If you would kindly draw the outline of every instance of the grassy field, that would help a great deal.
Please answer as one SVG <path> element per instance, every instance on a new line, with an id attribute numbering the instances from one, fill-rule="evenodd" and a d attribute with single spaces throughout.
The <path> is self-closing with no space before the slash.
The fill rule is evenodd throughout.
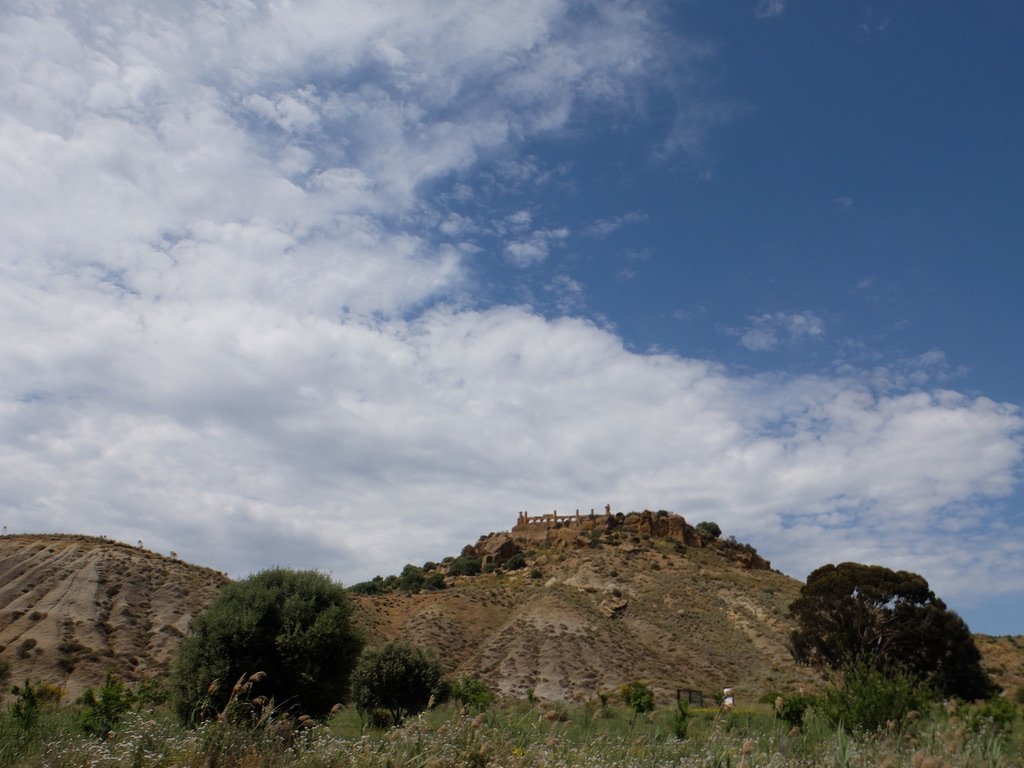
<path id="1" fill-rule="evenodd" d="M 75 707 L 41 708 L 38 719 L 28 726 L 8 708 L 0 717 L 0 767 L 166 768 L 180 766 L 211 768 L 458 768 L 613 768 L 617 766 L 695 766 L 745 768 L 780 766 L 841 766 L 934 768 L 1024 766 L 1024 716 L 1020 705 L 1006 707 L 935 705 L 871 734 L 852 733 L 808 712 L 802 727 L 796 728 L 778 717 L 769 705 L 727 712 L 711 709 L 691 709 L 681 719 L 673 707 L 634 717 L 630 709 L 596 703 L 554 706 L 541 703 L 506 702 L 475 714 L 448 703 L 407 721 L 401 728 L 368 729 L 352 709 L 339 710 L 327 723 L 299 727 L 287 717 L 271 717 L 246 725 L 215 720 L 193 730 L 183 728 L 162 708 L 128 712 L 106 739 L 83 734 Z"/>

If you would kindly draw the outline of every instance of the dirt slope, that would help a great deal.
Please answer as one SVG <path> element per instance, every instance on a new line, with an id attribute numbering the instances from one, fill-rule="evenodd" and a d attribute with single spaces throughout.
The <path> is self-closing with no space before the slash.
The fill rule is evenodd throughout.
<path id="1" fill-rule="evenodd" d="M 434 648 L 449 669 L 478 676 L 506 695 L 521 697 L 531 690 L 540 699 L 588 698 L 632 679 L 647 680 L 665 698 L 674 696 L 676 688 L 694 688 L 710 694 L 728 685 L 749 702 L 772 690 L 792 689 L 813 679 L 809 672 L 794 666 L 784 643 L 791 626 L 785 614 L 801 583 L 769 569 L 751 569 L 718 551 L 648 538 L 621 544 L 592 546 L 555 553 L 535 549 L 526 568 L 512 572 L 457 578 L 448 590 L 412 595 L 393 594 L 359 598 L 372 637 L 403 638 Z"/>
<path id="2" fill-rule="evenodd" d="M 204 608 L 228 579 L 223 574 L 110 540 L 72 535 L 13 535 L 0 538 L 0 656 L 11 664 L 11 681 L 17 684 L 27 678 L 55 683 L 65 688 L 68 700 L 74 698 L 86 687 L 101 682 L 108 668 L 126 680 L 139 680 L 165 673 L 193 615 Z"/>

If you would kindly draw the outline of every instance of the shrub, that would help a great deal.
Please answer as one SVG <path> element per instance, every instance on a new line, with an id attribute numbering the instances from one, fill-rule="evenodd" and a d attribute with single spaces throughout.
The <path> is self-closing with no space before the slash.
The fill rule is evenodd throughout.
<path id="1" fill-rule="evenodd" d="M 40 697 L 34 685 L 27 678 L 23 687 L 14 686 L 10 692 L 17 698 L 10 708 L 10 714 L 14 722 L 24 731 L 28 731 L 32 729 L 38 720 L 41 706 Z"/>
<path id="2" fill-rule="evenodd" d="M 880 670 L 866 662 L 857 662 L 846 667 L 843 671 L 839 683 L 826 688 L 815 707 L 834 726 L 842 725 L 849 730 L 874 731 L 884 727 L 888 721 L 899 722 L 912 710 L 919 710 L 934 696 L 932 691 L 921 684 L 913 674 L 898 669 Z"/>
<path id="3" fill-rule="evenodd" d="M 705 521 L 695 525 L 695 530 L 702 535 L 706 536 L 713 539 L 718 539 L 721 535 L 722 531 L 719 525 L 712 521 Z"/>
<path id="4" fill-rule="evenodd" d="M 439 573 L 434 572 L 427 575 L 424 580 L 422 587 L 425 590 L 435 591 L 445 589 L 447 585 L 443 576 Z"/>
<path id="5" fill-rule="evenodd" d="M 158 676 L 144 680 L 138 687 L 135 693 L 136 702 L 140 708 L 154 709 L 167 703 L 170 699 L 170 691 L 166 677 Z"/>
<path id="6" fill-rule="evenodd" d="M 968 728 L 974 732 L 981 732 L 984 726 L 990 723 L 997 730 L 1011 730 L 1014 721 L 1018 715 L 1017 708 L 1011 700 L 1006 698 L 996 697 L 967 708 L 963 718 Z"/>
<path id="7" fill-rule="evenodd" d="M 634 712 L 633 721 L 640 714 L 653 711 L 654 707 L 654 701 L 653 692 L 645 683 L 638 681 L 633 681 L 620 687 L 620 694 L 623 700 Z"/>
<path id="8" fill-rule="evenodd" d="M 449 567 L 449 574 L 453 576 L 470 576 L 479 574 L 481 571 L 481 563 L 479 558 L 466 555 L 461 555 L 453 560 Z"/>
<path id="9" fill-rule="evenodd" d="M 37 645 L 37 640 L 34 638 L 25 638 L 19 646 L 17 650 L 17 655 L 19 659 L 25 659 L 29 657 L 32 651 Z"/>
<path id="10" fill-rule="evenodd" d="M 408 563 L 403 569 L 399 579 L 399 589 L 405 592 L 414 592 L 419 590 L 422 586 L 424 582 L 424 574 L 421 568 Z"/>
<path id="11" fill-rule="evenodd" d="M 493 701 L 494 697 L 484 682 L 468 676 L 464 675 L 451 684 L 449 694 L 450 698 L 471 709 L 481 711 L 487 708 Z"/>
<path id="12" fill-rule="evenodd" d="M 783 720 L 793 726 L 800 726 L 803 722 L 805 712 L 813 705 L 816 700 L 815 697 L 804 694 L 797 693 L 783 698 L 777 703 L 776 710 L 776 714 Z"/>
<path id="13" fill-rule="evenodd" d="M 349 591 L 356 594 L 376 595 L 384 593 L 384 581 L 382 577 L 376 576 L 373 580 L 355 583 L 348 587 Z"/>
<path id="14" fill-rule="evenodd" d="M 687 737 L 689 721 L 689 713 L 687 701 L 677 700 L 673 723 L 673 734 L 677 740 L 685 740 Z"/>
<path id="15" fill-rule="evenodd" d="M 359 713 L 372 724 L 380 721 L 380 713 L 387 713 L 392 725 L 400 725 L 407 716 L 426 710 L 432 696 L 439 699 L 444 693 L 442 674 L 439 664 L 421 649 L 401 642 L 393 642 L 364 651 L 352 675 L 352 696 Z"/>
<path id="16" fill-rule="evenodd" d="M 314 717 L 325 716 L 334 704 L 344 700 L 348 679 L 363 643 L 351 624 L 349 598 L 344 588 L 319 572 L 272 569 L 224 587 L 209 608 L 195 619 L 190 635 L 181 644 L 172 673 L 172 693 L 176 711 L 183 722 L 194 723 L 223 709 L 230 699 L 235 681 L 258 672 L 266 673 L 261 690 L 285 708 L 296 709 Z"/>
<path id="17" fill-rule="evenodd" d="M 97 695 L 92 688 L 86 688 L 82 695 L 77 699 L 76 704 L 80 709 L 79 724 L 85 732 L 105 739 L 125 714 L 131 710 L 135 698 L 131 690 L 109 670 Z"/>
<path id="18" fill-rule="evenodd" d="M 518 552 L 510 557 L 505 563 L 505 568 L 508 570 L 518 570 L 523 568 L 527 565 L 525 556 L 522 552 Z"/>

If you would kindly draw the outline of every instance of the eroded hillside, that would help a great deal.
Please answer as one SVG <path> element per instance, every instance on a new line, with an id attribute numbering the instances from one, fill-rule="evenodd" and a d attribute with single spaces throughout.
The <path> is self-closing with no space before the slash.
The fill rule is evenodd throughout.
<path id="1" fill-rule="evenodd" d="M 733 686 L 740 702 L 814 683 L 811 671 L 794 666 L 785 645 L 791 626 L 786 610 L 802 584 L 773 570 L 749 546 L 698 536 L 694 529 L 666 516 L 637 515 L 615 520 L 521 524 L 510 532 L 486 535 L 462 553 L 494 569 L 474 576 L 449 575 L 458 557 L 437 565 L 431 574 L 443 589 L 356 596 L 359 620 L 371 642 L 399 637 L 434 649 L 449 671 L 475 675 L 506 696 L 523 697 L 530 692 L 543 699 L 591 698 L 628 680 L 641 679 L 653 684 L 663 701 L 681 687 L 710 693 Z M 86 687 L 100 684 L 108 668 L 131 682 L 165 675 L 193 616 L 205 608 L 228 579 L 223 574 L 115 541 L 74 535 L 18 535 L 0 537 L 0 658 L 10 663 L 13 684 L 28 678 L 62 685 L 71 700 Z M 1024 638 L 977 637 L 986 668 L 1012 696 L 1024 683 Z"/>
<path id="2" fill-rule="evenodd" d="M 504 550 L 505 556 L 525 555 L 525 567 L 448 580 L 448 589 L 409 595 L 398 593 L 359 597 L 373 636 L 406 639 L 435 649 L 449 669 L 478 676 L 506 695 L 560 699 L 588 697 L 633 679 L 646 680 L 667 698 L 679 687 L 712 692 L 728 686 L 750 701 L 772 690 L 791 689 L 812 680 L 809 671 L 795 667 L 785 646 L 791 624 L 785 615 L 801 584 L 769 568 L 749 547 L 695 538 L 693 529 L 664 526 L 665 536 L 642 526 L 639 518 L 611 529 L 568 525 L 550 526 L 546 535 L 532 525 L 527 535 L 494 533 L 467 550 L 483 555 Z"/>
<path id="3" fill-rule="evenodd" d="M 228 579 L 222 574 L 139 548 L 104 539 L 70 535 L 15 535 L 0 538 L 0 655 L 11 664 L 11 677 L 16 683 L 27 678 L 61 684 L 69 698 L 101 680 L 109 668 L 125 680 L 138 680 L 165 674 L 193 615 L 205 608 Z"/>

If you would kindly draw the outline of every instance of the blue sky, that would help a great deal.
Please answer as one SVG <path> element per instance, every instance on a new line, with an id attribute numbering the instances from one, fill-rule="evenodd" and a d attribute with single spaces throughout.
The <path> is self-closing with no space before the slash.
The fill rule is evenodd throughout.
<path id="1" fill-rule="evenodd" d="M 1024 148 L 1024 11 L 1015 3 L 578 2 L 199 2 L 180 9 L 161 2 L 14 2 L 0 15 L 0 487 L 0 516 L 9 531 L 65 531 L 109 535 L 241 575 L 273 565 L 320 568 L 349 583 L 455 552 L 481 534 L 510 527 L 517 511 L 670 508 L 694 523 L 710 518 L 799 579 L 822 563 L 852 560 L 917 570 L 977 632 L 1024 634 L 1023 341 Z"/>

